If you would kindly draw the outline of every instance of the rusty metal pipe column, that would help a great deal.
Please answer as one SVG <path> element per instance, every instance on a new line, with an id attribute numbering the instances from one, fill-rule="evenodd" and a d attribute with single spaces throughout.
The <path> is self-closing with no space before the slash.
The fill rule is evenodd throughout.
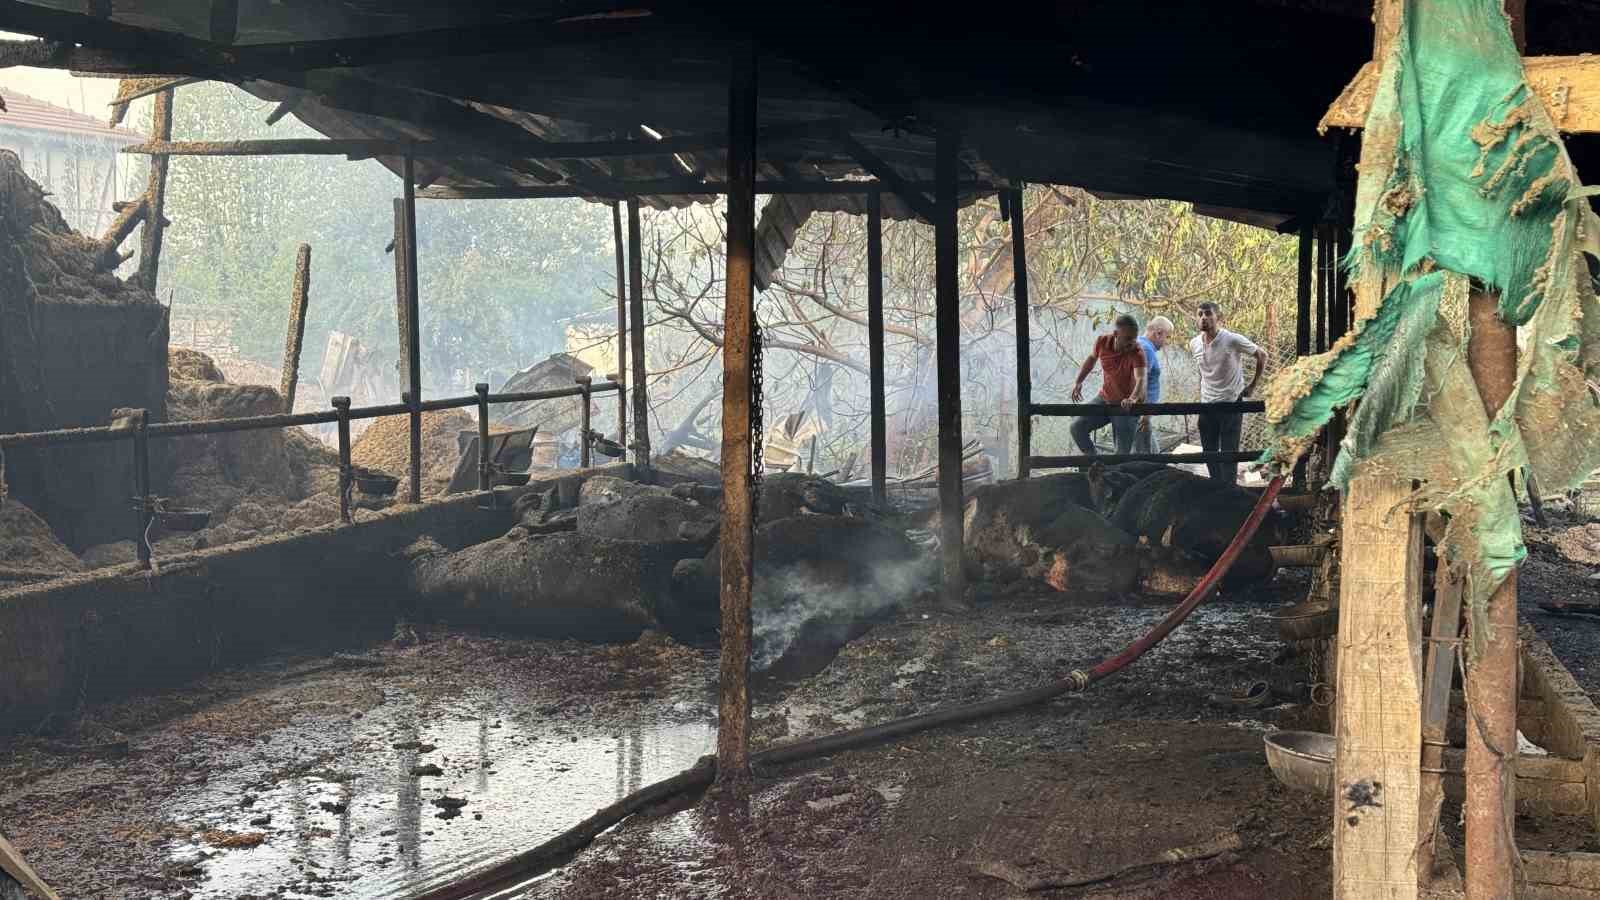
<path id="1" fill-rule="evenodd" d="M 629 265 L 629 311 L 631 319 L 631 351 L 633 367 L 633 402 L 634 460 L 636 466 L 648 467 L 650 462 L 649 424 L 648 420 L 649 410 L 645 378 L 646 372 L 644 337 L 645 320 L 642 290 L 642 244 L 639 203 L 637 197 L 630 197 L 627 202 L 629 220 L 628 245 Z"/>
<path id="2" fill-rule="evenodd" d="M 1469 702 L 1465 770 L 1466 794 L 1464 804 L 1466 868 L 1465 885 L 1467 900 L 1489 900 L 1514 896 L 1514 881 L 1518 860 L 1513 828 L 1517 736 L 1516 717 L 1518 689 L 1517 572 L 1515 568 L 1489 599 L 1486 618 L 1489 630 L 1480 655 L 1466 667 L 1466 694 Z M 1515 329 L 1500 320 L 1496 295 L 1476 290 L 1469 296 L 1468 364 L 1487 412 L 1492 418 L 1511 395 L 1516 375 L 1517 349 Z"/>
<path id="3" fill-rule="evenodd" d="M 886 504 L 886 475 L 887 461 L 886 438 L 886 405 L 884 343 L 881 192 L 873 191 L 868 196 L 867 241 L 868 291 L 868 319 L 871 447 L 871 489 L 874 503 Z"/>
<path id="4" fill-rule="evenodd" d="M 591 409 L 591 393 L 592 377 L 585 375 L 576 378 L 576 383 L 582 388 L 581 401 L 582 405 L 580 433 L 581 437 L 580 450 L 580 467 L 585 468 L 591 467 L 591 432 L 592 428 Z"/>
<path id="5" fill-rule="evenodd" d="M 348 396 L 335 396 L 330 400 L 339 417 L 337 425 L 339 464 L 339 496 L 341 521 L 347 523 L 351 522 L 350 495 L 352 486 L 353 472 L 351 464 L 350 414 L 351 400 Z"/>
<path id="6" fill-rule="evenodd" d="M 947 608 L 964 607 L 964 580 L 962 534 L 962 444 L 960 360 L 960 326 L 957 224 L 957 158 L 960 135 L 948 126 L 940 128 L 936 142 L 935 229 L 936 345 L 939 488 L 943 568 L 942 603 Z"/>
<path id="7" fill-rule="evenodd" d="M 627 282 L 622 231 L 620 202 L 613 202 L 612 207 L 617 286 L 617 370 L 609 379 L 620 386 L 625 383 L 627 371 L 627 331 L 628 327 L 627 304 Z M 627 408 L 626 391 L 618 388 L 618 414 L 617 443 L 626 449 L 627 443 Z"/>
<path id="8" fill-rule="evenodd" d="M 477 383 L 474 388 L 477 395 L 479 450 L 478 468 L 479 472 L 479 492 L 487 492 L 491 490 L 491 459 L 489 445 L 489 405 L 488 398 L 490 386 L 486 383 Z"/>
<path id="9" fill-rule="evenodd" d="M 1017 402 L 1017 478 L 1029 478 L 1032 434 L 1030 302 L 1029 298 L 1023 191 L 1019 188 L 1009 192 L 1008 206 L 1010 211 L 1013 248 L 1013 287 L 1015 307 Z"/>
<path id="10" fill-rule="evenodd" d="M 755 546 L 754 541 L 751 429 L 752 383 L 753 257 L 755 222 L 756 63 L 754 45 L 745 44 L 735 50 L 730 79 L 726 285 L 724 321 L 721 471 L 723 490 L 720 573 L 720 610 L 721 614 L 718 751 L 717 781 L 735 783 L 748 775 L 750 707 L 748 686 L 752 648 L 751 610 Z"/>
<path id="11" fill-rule="evenodd" d="M 420 337 L 414 163 L 411 155 L 404 157 L 404 206 L 406 307 L 408 312 L 407 333 L 407 353 L 410 418 L 410 440 L 408 502 L 415 503 L 421 502 L 421 430 Z"/>

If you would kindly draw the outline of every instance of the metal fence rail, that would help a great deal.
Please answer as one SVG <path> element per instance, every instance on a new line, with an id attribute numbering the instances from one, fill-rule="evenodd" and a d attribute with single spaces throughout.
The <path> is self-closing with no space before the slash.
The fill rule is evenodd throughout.
<path id="1" fill-rule="evenodd" d="M 590 466 L 591 398 L 594 394 L 621 390 L 621 384 L 609 381 L 596 384 L 587 376 L 576 379 L 575 387 L 491 395 L 487 384 L 479 384 L 474 395 L 413 403 L 408 392 L 399 404 L 351 408 L 349 397 L 333 397 L 330 412 L 271 415 L 151 424 L 144 409 L 114 425 L 0 435 L 0 450 L 33 447 L 53 447 L 92 444 L 129 440 L 134 443 L 136 494 L 132 502 L 137 514 L 136 545 L 140 564 L 148 569 L 152 555 L 147 536 L 151 525 L 165 503 L 150 493 L 149 440 L 334 423 L 338 423 L 340 471 L 339 495 L 342 521 L 350 522 L 350 492 L 354 481 L 349 423 L 353 420 L 477 406 L 479 430 L 479 491 L 490 491 L 492 475 L 487 429 L 489 405 L 575 397 L 582 397 L 582 420 L 581 465 Z"/>
<path id="2" fill-rule="evenodd" d="M 1126 406 L 1105 403 L 1029 404 L 1029 414 L 1045 416 L 1128 416 L 1263 412 L 1266 404 L 1259 400 L 1209 403 L 1193 402 L 1142 403 Z M 1029 469 L 1049 469 L 1087 466 L 1097 462 L 1112 465 L 1130 462 L 1185 463 L 1234 463 L 1254 461 L 1262 455 L 1261 450 L 1189 453 L 1088 454 L 1056 456 L 1027 456 Z"/>

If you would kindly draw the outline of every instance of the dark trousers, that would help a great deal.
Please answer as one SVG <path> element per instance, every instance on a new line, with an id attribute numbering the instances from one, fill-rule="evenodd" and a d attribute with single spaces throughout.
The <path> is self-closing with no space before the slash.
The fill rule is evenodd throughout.
<path id="1" fill-rule="evenodd" d="M 1109 424 L 1112 426 L 1114 443 L 1118 454 L 1128 454 L 1132 451 L 1139 418 L 1135 416 L 1113 416 L 1102 414 L 1092 414 L 1075 418 L 1070 428 L 1071 433 L 1082 454 L 1087 455 L 1097 455 L 1097 450 L 1092 439 L 1092 433 Z M 1097 397 L 1092 403 L 1105 405 L 1108 401 Z"/>
<path id="2" fill-rule="evenodd" d="M 1203 413 L 1198 416 L 1198 428 L 1203 450 L 1207 452 L 1238 452 L 1240 445 L 1243 413 Z M 1231 484 L 1237 482 L 1237 464 L 1232 462 L 1207 462 L 1210 478 L 1224 480 Z"/>

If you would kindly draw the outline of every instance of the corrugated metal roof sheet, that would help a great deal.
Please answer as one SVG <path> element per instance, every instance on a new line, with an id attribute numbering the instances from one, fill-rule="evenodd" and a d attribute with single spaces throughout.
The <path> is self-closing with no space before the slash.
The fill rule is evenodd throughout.
<path id="1" fill-rule="evenodd" d="M 145 139 L 140 133 L 127 129 L 112 128 L 99 119 L 51 104 L 33 97 L 8 89 L 0 89 L 0 97 L 4 98 L 6 111 L 0 113 L 0 127 L 4 126 L 87 136 L 124 144 L 133 144 Z"/>

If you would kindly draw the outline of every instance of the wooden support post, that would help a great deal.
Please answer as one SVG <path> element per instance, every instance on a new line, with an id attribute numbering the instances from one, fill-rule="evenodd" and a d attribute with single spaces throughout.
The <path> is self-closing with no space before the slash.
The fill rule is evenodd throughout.
<path id="1" fill-rule="evenodd" d="M 4 835 L 0 833 L 0 900 L 26 900 L 31 897 L 35 900 L 60 900 L 60 895 L 43 881 Z"/>
<path id="2" fill-rule="evenodd" d="M 1464 814 L 1466 867 L 1465 886 L 1468 900 L 1513 897 L 1518 858 L 1513 827 L 1517 741 L 1516 712 L 1518 692 L 1517 610 L 1517 573 L 1515 569 L 1490 597 L 1486 614 L 1488 635 L 1480 635 L 1482 651 L 1466 667 L 1468 717 Z M 1497 296 L 1484 291 L 1473 291 L 1469 297 L 1468 364 L 1487 412 L 1492 419 L 1510 396 L 1515 382 L 1517 363 L 1516 332 L 1499 318 Z"/>
<path id="3" fill-rule="evenodd" d="M 409 369 L 409 305 L 407 299 L 407 286 L 406 263 L 408 256 L 405 250 L 406 237 L 405 220 L 406 215 L 404 197 L 393 198 L 393 234 L 391 247 L 394 255 L 395 285 L 395 301 L 398 357 L 396 377 L 399 382 L 405 383 Z"/>
<path id="4" fill-rule="evenodd" d="M 1301 226 L 1299 234 L 1297 284 L 1296 356 L 1302 358 L 1310 355 L 1312 318 L 1311 304 L 1313 248 L 1312 227 L 1308 224 Z"/>
<path id="5" fill-rule="evenodd" d="M 1031 367 L 1031 318 L 1028 284 L 1024 206 L 1024 192 L 1019 188 L 1010 192 L 1009 199 L 1013 253 L 1013 288 L 1015 307 L 1017 402 L 1017 478 L 1029 478 L 1032 436 Z"/>
<path id="6" fill-rule="evenodd" d="M 1342 251 L 1348 248 L 1351 237 L 1339 226 L 1331 226 L 1330 231 L 1331 246 L 1329 251 L 1330 283 L 1332 292 L 1329 300 L 1330 322 L 1328 335 L 1330 346 L 1345 336 L 1351 325 L 1354 300 L 1347 273 L 1342 264 Z"/>
<path id="7" fill-rule="evenodd" d="M 630 198 L 627 202 L 628 215 L 629 289 L 629 311 L 631 319 L 631 334 L 630 345 L 633 367 L 633 401 L 634 461 L 636 466 L 646 467 L 650 466 L 649 417 L 644 336 L 645 320 L 642 283 L 642 242 L 639 203 L 637 198 Z"/>
<path id="8" fill-rule="evenodd" d="M 1316 351 L 1319 355 L 1328 349 L 1328 323 L 1331 289 L 1331 282 L 1328 264 L 1329 248 L 1327 237 L 1327 228 L 1324 226 L 1317 229 L 1319 233 L 1316 240 L 1317 278 L 1316 289 Z"/>
<path id="9" fill-rule="evenodd" d="M 942 602 L 948 609 L 964 608 L 965 584 L 963 562 L 962 493 L 963 488 L 960 357 L 960 308 L 957 229 L 957 174 L 960 134 L 948 127 L 941 127 L 936 140 L 935 231 L 936 349 L 938 425 L 938 473 L 941 525 L 941 552 L 943 560 Z"/>
<path id="10" fill-rule="evenodd" d="M 285 413 L 293 413 L 305 330 L 311 270 L 311 246 L 302 242 L 298 247 L 287 333 L 280 381 Z"/>
<path id="11" fill-rule="evenodd" d="M 1409 508 L 1412 485 L 1359 466 L 1344 497 L 1337 668 L 1336 755 L 1334 793 L 1334 900 L 1407 900 L 1418 896 L 1417 856 L 1421 719 L 1420 596 L 1422 556 L 1422 528 Z"/>
<path id="12" fill-rule="evenodd" d="M 408 502 L 421 503 L 421 415 L 420 336 L 414 165 L 412 157 L 406 156 L 403 163 L 404 203 L 405 302 L 407 314 L 406 344 L 407 376 L 410 410 L 410 438 Z"/>
<path id="13" fill-rule="evenodd" d="M 752 372 L 753 269 L 755 214 L 756 59 L 753 44 L 736 48 L 729 93 L 730 142 L 728 157 L 729 183 L 725 310 L 724 321 L 721 471 L 723 486 L 720 577 L 721 625 L 717 780 L 721 783 L 736 782 L 748 776 L 750 709 L 748 682 L 752 649 L 751 612 L 754 559 L 751 428 Z"/>
<path id="14" fill-rule="evenodd" d="M 886 438 L 886 397 L 884 364 L 884 344 L 881 193 L 875 191 L 868 195 L 867 242 L 868 294 L 868 322 L 871 440 L 871 481 L 873 501 L 879 504 L 887 503 L 886 482 L 887 459 Z"/>
<path id="15" fill-rule="evenodd" d="M 145 195 L 147 203 L 137 279 L 147 290 L 154 292 L 157 287 L 159 260 L 162 245 L 164 201 L 169 161 L 167 157 L 152 157 L 148 183 Z M 151 139 L 170 142 L 172 131 L 172 110 L 174 91 L 170 88 L 155 95 L 152 113 Z"/>
<path id="16" fill-rule="evenodd" d="M 1427 648 L 1422 715 L 1422 767 L 1421 774 L 1418 857 L 1419 886 L 1430 885 L 1438 840 L 1443 793 L 1442 772 L 1450 703 L 1459 635 L 1463 583 L 1461 570 L 1441 560 L 1435 574 L 1435 596 L 1429 644 Z"/>
<path id="17" fill-rule="evenodd" d="M 612 202 L 612 211 L 616 269 L 617 301 L 617 359 L 615 373 L 610 379 L 619 385 L 625 385 L 627 373 L 627 330 L 628 326 L 627 303 L 627 286 L 620 203 Z M 617 391 L 618 405 L 617 442 L 621 447 L 627 448 L 627 420 L 628 416 L 626 390 L 621 388 Z"/>

